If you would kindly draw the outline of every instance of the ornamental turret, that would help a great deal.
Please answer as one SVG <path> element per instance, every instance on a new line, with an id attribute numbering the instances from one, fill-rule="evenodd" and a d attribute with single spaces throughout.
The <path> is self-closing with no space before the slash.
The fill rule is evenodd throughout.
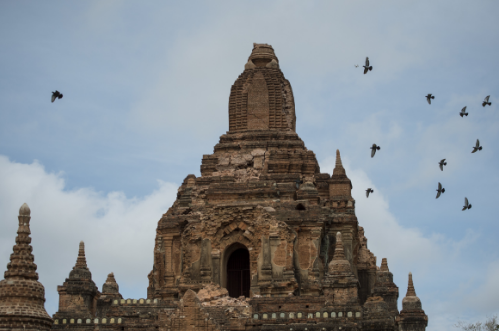
<path id="1" fill-rule="evenodd" d="M 79 251 L 76 263 L 63 285 L 57 287 L 59 294 L 59 310 L 54 316 L 54 318 L 79 318 L 84 319 L 91 318 L 95 316 L 97 300 L 100 294 L 97 287 L 92 279 L 92 275 L 86 263 L 84 242 L 82 240 L 79 245 Z"/>
<path id="2" fill-rule="evenodd" d="M 19 223 L 16 240 L 7 268 L 4 274 L 5 279 L 0 281 L 0 330 L 49 330 L 53 324 L 53 320 L 49 316 L 44 307 L 45 299 L 45 292 L 44 287 L 38 280 L 37 266 L 34 262 L 33 249 L 31 245 L 30 230 L 30 209 L 25 202 L 20 208 L 18 217 Z"/>
<path id="3" fill-rule="evenodd" d="M 416 295 L 412 277 L 412 273 L 410 271 L 409 276 L 408 289 L 406 295 L 402 301 L 402 309 L 399 316 L 397 317 L 397 321 L 400 327 L 400 331 L 424 331 L 428 323 L 428 317 L 422 308 L 422 305 L 420 300 Z"/>
<path id="4" fill-rule="evenodd" d="M 394 284 L 393 279 L 393 274 L 389 270 L 387 261 L 386 257 L 382 259 L 381 267 L 377 270 L 376 275 L 376 282 L 373 291 L 373 295 L 376 296 L 382 297 L 387 304 L 393 316 L 399 315 L 398 314 L 397 302 L 399 294 L 398 291 L 398 287 Z"/>

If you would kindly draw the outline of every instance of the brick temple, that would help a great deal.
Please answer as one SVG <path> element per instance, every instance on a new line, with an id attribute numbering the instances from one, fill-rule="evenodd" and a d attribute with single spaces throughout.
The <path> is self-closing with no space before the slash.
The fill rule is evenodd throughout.
<path id="1" fill-rule="evenodd" d="M 279 68 L 279 61 L 270 45 L 256 43 L 242 73 L 232 86 L 229 99 L 229 131 L 222 135 L 212 154 L 202 156 L 201 177 L 189 174 L 180 187 L 175 203 L 159 220 L 156 233 L 153 268 L 148 277 L 147 298 L 127 299 L 122 297 L 114 274 L 110 273 L 100 292 L 94 281 L 85 259 L 84 242 L 80 243 L 76 264 L 58 290 L 59 296 L 59 310 L 51 319 L 44 309 L 44 288 L 39 282 L 31 246 L 28 205 L 23 205 L 20 210 L 18 235 L 4 279 L 0 283 L 0 330 L 114 330 L 118 331 L 231 330 L 334 330 L 351 331 L 365 330 L 416 331 L 425 330 L 428 319 L 416 294 L 410 272 L 407 293 L 402 302 L 402 312 L 397 307 L 399 292 L 384 257 L 378 268 L 376 258 L 367 247 L 367 238 L 355 215 L 355 201 L 351 195 L 352 184 L 342 165 L 340 152 L 336 150 L 336 164 L 332 175 L 321 172 L 315 154 L 307 148 L 296 132 L 296 117 L 292 87 Z"/>

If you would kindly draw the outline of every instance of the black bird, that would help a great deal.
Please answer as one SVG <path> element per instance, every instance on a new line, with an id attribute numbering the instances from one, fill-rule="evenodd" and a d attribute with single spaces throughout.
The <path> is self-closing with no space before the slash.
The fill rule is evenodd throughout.
<path id="1" fill-rule="evenodd" d="M 366 196 L 368 199 L 369 195 L 369 194 L 374 192 L 375 191 L 370 188 L 369 187 L 366 191 Z"/>
<path id="2" fill-rule="evenodd" d="M 443 166 L 447 165 L 448 164 L 444 161 L 447 159 L 443 159 L 439 162 L 439 166 L 441 170 L 442 172 L 443 170 Z"/>
<path id="3" fill-rule="evenodd" d="M 370 58 L 366 57 L 365 65 L 362 67 L 366 68 L 364 69 L 364 73 L 365 75 L 368 71 L 372 71 L 372 65 L 371 67 L 369 63 L 369 59 Z"/>
<path id="4" fill-rule="evenodd" d="M 431 95 L 433 94 L 429 94 L 426 96 L 428 104 L 432 105 L 431 104 L 431 99 L 433 99 L 436 97 Z"/>
<path id="5" fill-rule="evenodd" d="M 462 117 L 464 116 L 462 115 L 468 116 L 468 112 L 467 114 L 466 111 L 467 106 L 466 106 L 461 110 L 460 115 Z"/>
<path id="6" fill-rule="evenodd" d="M 479 150 L 482 150 L 482 146 L 480 146 L 480 144 L 479 139 L 477 139 L 475 147 L 473 147 L 473 151 L 470 153 L 474 153 Z"/>
<path id="7" fill-rule="evenodd" d="M 467 210 L 465 209 L 470 209 L 472 206 L 473 205 L 469 204 L 468 200 L 465 196 L 465 205 L 463 207 L 462 211 Z"/>
<path id="8" fill-rule="evenodd" d="M 376 150 L 380 150 L 380 146 L 378 146 L 375 144 L 373 144 L 371 148 L 370 146 L 371 151 L 372 149 L 371 153 L 371 157 L 375 157 L 374 156 L 376 152 Z"/>
<path id="9" fill-rule="evenodd" d="M 56 99 L 56 98 L 61 99 L 63 97 L 63 93 L 62 95 L 59 91 L 56 90 L 55 92 L 52 92 L 51 102 L 53 103 Z"/>
<path id="10" fill-rule="evenodd" d="M 486 97 L 485 98 L 483 102 L 482 101 L 482 106 L 485 107 L 487 105 L 489 105 L 490 107 L 491 103 L 492 102 L 489 102 L 490 95 Z"/>
<path id="11" fill-rule="evenodd" d="M 443 189 L 441 184 L 439 181 L 438 186 L 436 199 L 438 199 L 442 192 L 443 194 L 445 191 L 444 187 Z"/>
<path id="12" fill-rule="evenodd" d="M 298 179 L 297 178 L 295 182 L 296 188 L 297 189 L 301 188 L 300 187 L 300 184 L 303 184 L 303 180 Z"/>

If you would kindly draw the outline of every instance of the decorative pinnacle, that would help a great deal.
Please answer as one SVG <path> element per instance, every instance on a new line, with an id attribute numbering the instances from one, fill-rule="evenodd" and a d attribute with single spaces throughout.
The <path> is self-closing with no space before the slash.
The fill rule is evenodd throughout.
<path id="1" fill-rule="evenodd" d="M 102 291 L 103 294 L 112 294 L 110 295 L 118 294 L 119 296 L 119 287 L 114 277 L 114 275 L 113 273 L 109 273 L 106 282 L 103 284 Z"/>
<path id="2" fill-rule="evenodd" d="M 277 63 L 279 62 L 277 58 L 271 45 L 265 44 L 260 44 L 254 43 L 252 52 L 248 60 L 252 62 L 256 67 L 264 67 L 274 59 Z"/>
<path id="3" fill-rule="evenodd" d="M 19 216 L 30 216 L 30 211 L 31 213 L 29 206 L 28 207 L 27 203 L 25 203 L 20 207 L 19 212 Z"/>
<path id="4" fill-rule="evenodd" d="M 106 281 L 106 283 L 116 283 L 115 276 L 114 278 L 114 273 L 112 272 L 109 274 L 108 275 Z"/>
<path id="5" fill-rule="evenodd" d="M 383 258 L 382 261 L 380 269 L 380 271 L 386 271 L 388 272 L 389 270 L 387 262 L 387 258 Z"/>
<path id="6" fill-rule="evenodd" d="M 409 272 L 409 279 L 408 288 L 407 292 L 406 297 L 408 296 L 412 296 L 416 297 L 415 289 L 414 286 L 412 278 L 412 274 L 413 273 Z"/>
<path id="7" fill-rule="evenodd" d="M 335 167 L 333 171 L 333 176 L 344 175 L 346 176 L 346 173 L 341 160 L 340 152 L 337 148 L 336 154 L 336 158 Z"/>
<path id="8" fill-rule="evenodd" d="M 342 167 L 342 163 L 339 149 L 337 149 L 336 154 L 336 160 L 335 167 Z"/>
<path id="9" fill-rule="evenodd" d="M 337 232 L 336 237 L 335 251 L 334 252 L 333 260 L 345 260 L 346 258 L 344 252 L 343 244 L 342 241 L 342 237 L 341 232 Z"/>
<path id="10" fill-rule="evenodd" d="M 25 203 L 20 207 L 18 219 L 19 223 L 17 232 L 17 236 L 15 240 L 16 244 L 13 248 L 13 253 L 10 257 L 10 263 L 7 264 L 7 270 L 4 275 L 6 279 L 17 277 L 23 279 L 27 279 L 38 280 L 38 275 L 36 272 L 37 267 L 34 262 L 34 258 L 32 251 L 29 223 L 31 218 L 30 216 L 30 210 L 27 204 Z"/>
<path id="11" fill-rule="evenodd" d="M 79 245 L 79 251 L 76 263 L 73 269 L 84 269 L 88 270 L 87 263 L 86 265 L 85 250 L 84 243 L 82 240 Z"/>

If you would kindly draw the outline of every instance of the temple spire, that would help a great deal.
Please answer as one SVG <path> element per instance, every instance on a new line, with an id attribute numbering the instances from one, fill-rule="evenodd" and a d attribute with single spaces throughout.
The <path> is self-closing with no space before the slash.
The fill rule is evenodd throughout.
<path id="1" fill-rule="evenodd" d="M 53 321 L 47 313 L 44 307 L 45 297 L 45 293 L 43 285 L 38 280 L 37 266 L 34 261 L 33 249 L 31 245 L 30 230 L 30 209 L 25 202 L 19 210 L 19 214 L 18 218 L 19 224 L 13 252 L 10 257 L 10 261 L 7 265 L 7 270 L 4 275 L 5 279 L 0 281 L 0 330 L 48 330 L 52 327 Z"/>
<path id="2" fill-rule="evenodd" d="M 18 278 L 27 279 L 38 280 L 37 266 L 34 262 L 34 258 L 32 251 L 30 233 L 30 207 L 25 203 L 20 207 L 18 219 L 19 223 L 18 227 L 17 236 L 15 240 L 16 244 L 13 249 L 13 253 L 10 257 L 10 262 L 7 266 L 7 270 L 4 275 L 6 280 L 14 277 Z"/>
<path id="3" fill-rule="evenodd" d="M 397 321 L 399 325 L 399 329 L 402 331 L 409 331 L 413 330 L 420 331 L 424 331 L 428 323 L 428 317 L 422 308 L 421 300 L 417 297 L 414 286 L 412 277 L 412 273 L 410 271 L 409 275 L 408 288 L 406 296 L 402 299 L 402 310 L 397 318 Z"/>
<path id="4" fill-rule="evenodd" d="M 79 251 L 76 263 L 73 269 L 84 269 L 88 270 L 87 263 L 86 264 L 85 249 L 84 243 L 82 240 L 79 245 Z"/>
<path id="5" fill-rule="evenodd" d="M 335 167 L 333 171 L 333 176 L 344 175 L 346 176 L 346 173 L 341 160 L 340 152 L 337 148 L 336 153 L 336 158 Z"/>
<path id="6" fill-rule="evenodd" d="M 382 261 L 380 269 L 380 271 L 386 271 L 388 272 L 389 270 L 387 262 L 387 258 L 383 258 Z"/>
<path id="7" fill-rule="evenodd" d="M 346 260 L 345 254 L 344 253 L 344 249 L 343 245 L 341 232 L 337 232 L 336 237 L 335 252 L 334 250 L 333 260 Z"/>
<path id="8" fill-rule="evenodd" d="M 405 297 L 412 296 L 416 297 L 416 294 L 412 278 L 412 274 L 413 273 L 409 272 L 409 276 L 408 289 Z"/>
<path id="9" fill-rule="evenodd" d="M 342 238 L 341 232 L 337 232 L 336 237 L 335 249 L 334 253 L 333 258 L 329 263 L 328 268 L 328 273 L 333 276 L 342 276 L 340 277 L 349 276 L 353 276 L 352 269 L 350 263 L 347 259 L 345 255 Z"/>
<path id="10" fill-rule="evenodd" d="M 102 293 L 103 295 L 112 296 L 116 296 L 121 298 L 121 294 L 119 292 L 119 285 L 118 285 L 114 276 L 114 273 L 111 272 L 108 276 L 106 281 L 103 285 L 102 289 Z"/>

